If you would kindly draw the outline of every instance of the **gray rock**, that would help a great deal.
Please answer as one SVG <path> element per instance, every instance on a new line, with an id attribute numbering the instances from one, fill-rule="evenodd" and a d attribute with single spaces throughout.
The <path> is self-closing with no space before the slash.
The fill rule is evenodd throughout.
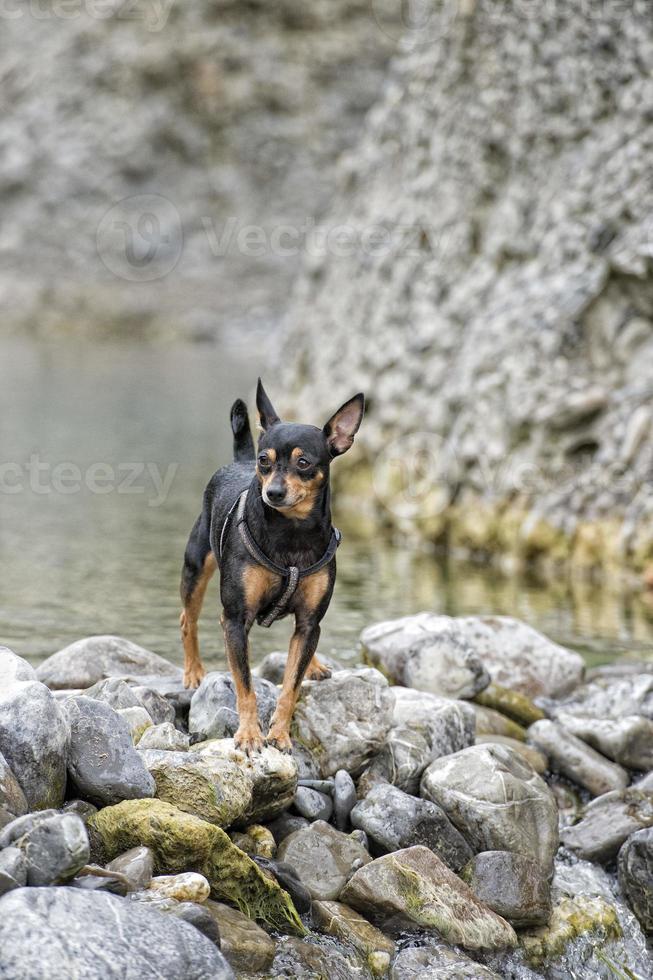
<path id="1" fill-rule="evenodd" d="M 478 899 L 517 928 L 547 924 L 551 911 L 550 877 L 543 874 L 540 864 L 525 855 L 504 851 L 486 851 L 476 855 L 463 870 L 462 877 L 470 887 Z"/>
<path id="2" fill-rule="evenodd" d="M 629 776 L 623 768 L 611 762 L 580 739 L 573 735 L 560 724 L 546 719 L 537 722 L 531 726 L 528 731 L 530 741 L 548 756 L 551 769 L 561 773 L 589 791 L 595 797 L 611 791 L 625 788 L 629 782 Z"/>
<path id="3" fill-rule="evenodd" d="M 115 709 L 117 715 L 126 723 L 133 744 L 136 745 L 146 730 L 153 726 L 152 720 L 145 708 L 141 705 L 131 706 L 131 707 Z"/>
<path id="4" fill-rule="evenodd" d="M 302 816 L 311 821 L 320 820 L 325 821 L 329 820 L 333 811 L 333 803 L 331 798 L 315 790 L 305 787 L 300 786 L 297 789 L 293 803 L 295 810 Z"/>
<path id="5" fill-rule="evenodd" d="M 0 896 L 16 888 L 25 886 L 27 882 L 27 866 L 23 852 L 18 848 L 13 846 L 9 846 L 0 851 Z"/>
<path id="6" fill-rule="evenodd" d="M 241 751 L 236 749 L 232 739 L 213 739 L 194 746 L 201 758 L 228 760 L 247 776 L 251 789 L 251 801 L 242 821 L 248 823 L 255 823 L 272 819 L 284 811 L 292 802 L 296 790 L 298 773 L 294 758 L 272 747 L 266 747 L 260 752 L 249 758 Z"/>
<path id="7" fill-rule="evenodd" d="M 292 833 L 281 842 L 278 851 L 278 859 L 292 866 L 313 899 L 329 900 L 338 898 L 343 888 L 353 871 L 355 865 L 359 867 L 371 861 L 370 856 L 360 844 L 349 836 L 342 833 L 323 821 L 316 821 L 307 828 Z"/>
<path id="8" fill-rule="evenodd" d="M 303 817 L 288 813 L 283 813 L 270 823 L 269 822 L 268 828 L 273 835 L 277 846 L 287 837 L 292 833 L 309 826 L 309 821 Z"/>
<path id="9" fill-rule="evenodd" d="M 292 730 L 294 737 L 313 753 L 319 765 L 321 778 L 332 776 L 340 769 L 345 769 L 353 775 L 359 773 L 382 746 L 390 728 L 394 696 L 385 679 L 378 671 L 367 668 L 339 671 L 326 681 L 304 681 L 294 716 Z"/>
<path id="10" fill-rule="evenodd" d="M 390 980 L 500 980 L 499 974 L 465 956 L 461 953 L 444 944 L 408 947 L 399 951 L 394 959 L 390 973 Z"/>
<path id="11" fill-rule="evenodd" d="M 462 835 L 452 824 L 442 809 L 432 802 L 414 797 L 392 786 L 379 786 L 372 789 L 365 798 L 356 805 L 351 814 L 351 819 L 354 826 L 364 831 L 374 844 L 376 853 L 384 854 L 416 845 L 422 845 L 432 850 L 449 867 L 457 871 L 471 859 L 472 851 Z"/>
<path id="12" fill-rule="evenodd" d="M 334 804 L 335 824 L 337 829 L 342 831 L 346 830 L 349 824 L 351 811 L 356 804 L 357 800 L 356 788 L 353 780 L 346 770 L 340 770 L 335 774 L 334 787 Z"/>
<path id="13" fill-rule="evenodd" d="M 134 749 L 127 726 L 114 709 L 104 702 L 85 697 L 76 697 L 64 703 L 63 708 L 70 726 L 71 736 L 68 764 L 69 778 L 77 793 L 84 798 L 99 806 L 110 805 L 127 800 L 154 796 L 155 783 L 145 766 L 139 753 Z"/>
<path id="14" fill-rule="evenodd" d="M 167 723 L 174 723 L 176 714 L 174 704 L 169 700 L 157 691 L 149 687 L 135 684 L 132 688 L 133 692 L 137 697 L 152 719 L 155 726 Z"/>
<path id="15" fill-rule="evenodd" d="M 256 675 L 276 685 L 282 685 L 288 655 L 287 652 L 277 652 L 268 653 L 255 670 Z M 344 669 L 337 661 L 330 657 L 320 654 L 319 659 L 321 663 L 332 671 Z"/>
<path id="16" fill-rule="evenodd" d="M 24 815 L 15 819 L 6 825 L 0 832 L 0 850 L 10 845 L 40 824 L 57 815 L 59 811 L 52 809 L 47 810 L 38 811 Z"/>
<path id="17" fill-rule="evenodd" d="M 436 628 L 415 628 L 404 619 L 371 625 L 362 632 L 361 639 L 367 660 L 397 684 L 451 698 L 471 698 L 490 684 L 490 676 L 472 647 L 461 638 L 458 632 L 444 621 Z M 428 613 L 406 619 L 423 622 Z M 428 622 L 433 623 L 435 616 Z"/>
<path id="18" fill-rule="evenodd" d="M 512 928 L 506 921 L 479 902 L 469 888 L 428 848 L 416 846 L 378 858 L 355 873 L 341 893 L 341 901 L 394 931 L 409 928 L 433 929 L 449 943 L 472 949 L 498 949 L 517 945 L 517 938 Z"/>
<path id="19" fill-rule="evenodd" d="M 507 736 L 496 734 L 489 734 L 487 735 L 477 735 L 475 739 L 475 744 L 497 744 L 506 746 L 516 752 L 540 775 L 544 774 L 548 768 L 548 760 L 545 754 L 535 747 Z"/>
<path id="20" fill-rule="evenodd" d="M 570 732 L 615 762 L 632 769 L 648 772 L 653 769 L 653 720 L 640 715 L 632 715 L 616 719 L 591 717 L 560 712 L 557 716 L 558 721 Z"/>
<path id="21" fill-rule="evenodd" d="M 561 831 L 561 840 L 564 845 L 580 857 L 586 860 L 599 863 L 607 863 L 615 858 L 619 849 L 629 836 L 637 831 L 653 826 L 653 791 L 646 791 L 632 787 L 627 789 L 608 793 L 591 801 L 587 806 L 580 822 Z"/>
<path id="22" fill-rule="evenodd" d="M 129 882 L 130 890 L 137 890 L 147 888 L 152 880 L 154 868 L 154 860 L 152 851 L 147 846 L 138 846 L 127 851 L 108 863 L 106 867 L 108 871 L 114 871 L 124 876 Z"/>
<path id="23" fill-rule="evenodd" d="M 106 635 L 84 638 L 71 644 L 43 661 L 37 669 L 37 678 L 52 689 L 73 688 L 86 689 L 106 678 L 129 676 L 139 677 L 152 675 L 161 676 L 181 676 L 181 669 L 176 668 L 163 658 L 121 637 Z"/>
<path id="24" fill-rule="evenodd" d="M 69 730 L 65 715 L 48 689 L 42 683 L 27 680 L 15 682 L 0 688 L 0 750 L 20 785 L 30 810 L 58 807 L 63 803 L 66 778 L 66 760 L 69 742 Z"/>
<path id="25" fill-rule="evenodd" d="M 618 857 L 618 872 L 619 884 L 639 922 L 647 933 L 653 933 L 653 826 L 632 834 L 621 847 Z"/>
<path id="26" fill-rule="evenodd" d="M 26 814 L 28 810 L 27 801 L 18 781 L 8 765 L 4 757 L 0 752 L 0 809 L 12 818 Z"/>
<path id="27" fill-rule="evenodd" d="M 370 846 L 368 837 L 366 833 L 362 830 L 358 828 L 355 828 L 350 835 L 353 839 L 357 840 L 369 853 L 370 850 Z"/>
<path id="28" fill-rule="evenodd" d="M 68 980 L 75 976 L 83 976 L 87 980 L 106 980 L 108 963 L 113 975 L 130 980 L 233 980 L 233 974 L 216 946 L 185 922 L 110 894 L 70 888 L 30 888 L 13 892 L 0 899 L 0 937 L 5 975 L 13 980 L 41 980 L 46 954 L 48 980 Z M 63 934 L 67 942 L 60 942 Z"/>
<path id="29" fill-rule="evenodd" d="M 60 814 L 56 813 L 34 823 L 20 836 L 14 839 L 13 844 L 24 853 L 27 875 L 27 884 L 33 886 L 61 884 L 74 877 L 90 858 L 89 840 L 84 824 L 80 818 L 73 814 Z"/>
<path id="30" fill-rule="evenodd" d="M 584 663 L 580 656 L 554 643 L 524 623 L 509 617 L 451 617 L 425 612 L 417 615 L 369 627 L 361 634 L 361 641 L 368 655 L 382 663 L 386 660 L 401 664 L 406 652 L 413 643 L 427 636 L 432 638 L 441 637 L 445 648 L 448 642 L 454 652 L 460 648 L 471 649 L 495 682 L 533 697 L 544 695 L 555 697 L 562 696 L 579 684 L 583 677 Z M 399 674 L 404 667 L 397 667 L 392 676 L 408 686 L 417 686 L 399 678 Z"/>
<path id="31" fill-rule="evenodd" d="M 17 681 L 30 681 L 37 680 L 36 672 L 32 666 L 25 660 L 14 653 L 6 646 L 0 645 L 0 691 L 4 690 Z"/>
<path id="32" fill-rule="evenodd" d="M 335 788 L 333 779 L 322 779 L 300 778 L 298 781 L 298 786 L 307 787 L 320 793 L 333 797 Z"/>
<path id="33" fill-rule="evenodd" d="M 277 942 L 275 958 L 268 976 L 290 980 L 316 980 L 316 978 L 328 978 L 328 980 L 359 980 L 361 973 L 360 959 L 357 955 L 349 953 L 343 945 L 337 949 L 332 941 L 326 946 L 325 941 L 309 935 L 301 940 L 286 935 Z"/>
<path id="34" fill-rule="evenodd" d="M 638 673 L 615 677 L 610 675 L 599 677 L 575 690 L 569 698 L 553 706 L 554 713 L 576 716 L 618 720 L 635 715 L 653 719 L 653 673 Z"/>
<path id="35" fill-rule="evenodd" d="M 190 749 L 190 737 L 177 729 L 171 722 L 167 721 L 147 728 L 137 743 L 139 750 L 148 749 L 153 749 L 182 752 Z"/>
<path id="36" fill-rule="evenodd" d="M 301 881 L 294 867 L 286 862 L 267 858 L 261 855 L 255 855 L 253 859 L 264 871 L 271 875 L 290 896 L 297 911 L 301 914 L 311 911 L 311 895 L 309 891 Z"/>
<path id="37" fill-rule="evenodd" d="M 546 784 L 520 756 L 507 747 L 487 744 L 474 746 L 433 762 L 424 773 L 421 785 L 421 795 L 442 807 L 451 821 L 477 851 L 502 850 L 527 854 L 537 859 L 545 872 L 549 872 L 558 844 L 558 814 L 555 799 Z"/>
<path id="38" fill-rule="evenodd" d="M 239 723 L 236 707 L 236 697 L 233 679 L 230 674 L 222 672 L 210 672 L 204 678 L 192 697 L 189 718 L 189 729 L 191 733 L 200 732 L 211 738 L 224 738 L 231 737 L 236 733 Z M 268 681 L 255 677 L 252 682 L 257 699 L 259 719 L 263 732 L 267 731 L 271 717 L 276 707 L 278 692 L 276 687 Z"/>
<path id="39" fill-rule="evenodd" d="M 118 677 L 109 677 L 96 683 L 82 693 L 87 697 L 107 703 L 116 710 L 134 707 L 140 707 L 144 706 L 130 685 L 124 680 Z"/>
<path id="40" fill-rule="evenodd" d="M 217 925 L 221 939 L 221 948 L 224 955 L 234 970 L 241 972 L 254 972 L 266 970 L 271 964 L 275 954 L 275 943 L 263 929 L 241 912 L 222 903 L 209 900 L 205 903 L 206 910 Z"/>
<path id="41" fill-rule="evenodd" d="M 221 948 L 221 940 L 218 922 L 211 914 L 208 908 L 195 902 L 178 902 L 175 908 L 171 909 L 172 913 L 195 928 L 207 938 L 219 949 Z"/>
<path id="42" fill-rule="evenodd" d="M 392 954 L 395 952 L 395 944 L 355 911 L 340 902 L 317 902 L 312 903 L 312 919 L 316 926 L 325 932 L 353 946 L 365 959 L 373 975 L 386 975 Z"/>
<path id="43" fill-rule="evenodd" d="M 78 799 L 73 799 L 65 803 L 62 812 L 67 812 L 76 814 L 78 816 L 86 823 L 91 816 L 96 813 L 98 808 L 87 801 Z"/>
<path id="44" fill-rule="evenodd" d="M 124 897 L 129 893 L 129 887 L 127 881 L 123 876 L 115 875 L 102 875 L 98 874 L 93 865 L 89 865 L 84 868 L 82 873 L 71 879 L 67 883 L 68 887 L 81 889 L 87 891 L 98 891 L 120 896 Z"/>

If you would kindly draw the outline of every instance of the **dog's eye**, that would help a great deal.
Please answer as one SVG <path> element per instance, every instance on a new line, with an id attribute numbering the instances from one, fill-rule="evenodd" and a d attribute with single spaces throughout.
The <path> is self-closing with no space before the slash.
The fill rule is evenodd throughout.
<path id="1" fill-rule="evenodd" d="M 269 466 L 269 457 L 265 454 L 260 454 L 258 460 L 259 466 L 264 468 Z"/>
<path id="2" fill-rule="evenodd" d="M 300 457 L 297 461 L 297 465 L 298 469 L 303 470 L 310 468 L 311 464 L 309 460 L 304 457 Z"/>

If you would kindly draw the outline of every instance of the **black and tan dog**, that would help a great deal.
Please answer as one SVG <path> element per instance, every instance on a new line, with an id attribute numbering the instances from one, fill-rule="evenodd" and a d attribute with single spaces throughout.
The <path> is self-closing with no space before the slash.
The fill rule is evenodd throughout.
<path id="1" fill-rule="evenodd" d="M 322 428 L 280 421 L 259 379 L 257 391 L 257 406 L 262 433 L 255 453 L 246 406 L 239 399 L 230 410 L 234 440 L 234 462 L 215 473 L 205 491 L 202 512 L 193 528 L 186 548 L 181 587 L 183 610 L 180 621 L 185 655 L 184 683 L 194 688 L 205 675 L 199 653 L 197 623 L 207 585 L 216 568 L 220 568 L 220 586 L 226 654 L 235 682 L 239 720 L 235 743 L 248 753 L 263 746 L 249 664 L 248 634 L 255 620 L 266 626 L 283 615 L 294 614 L 295 622 L 282 688 L 266 741 L 285 751 L 291 751 L 290 724 L 302 680 L 329 677 L 329 671 L 315 657 L 321 622 L 332 596 L 336 572 L 335 554 L 340 535 L 331 524 L 329 474 L 331 461 L 350 449 L 363 417 L 364 397 L 359 393 L 344 404 Z"/>

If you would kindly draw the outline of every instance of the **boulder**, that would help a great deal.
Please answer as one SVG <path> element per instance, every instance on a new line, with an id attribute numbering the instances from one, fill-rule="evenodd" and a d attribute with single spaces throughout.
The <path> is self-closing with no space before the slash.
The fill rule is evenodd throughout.
<path id="1" fill-rule="evenodd" d="M 527 856 L 506 851 L 488 851 L 477 854 L 463 870 L 461 875 L 478 899 L 517 928 L 547 923 L 551 910 L 550 880 L 548 875 L 543 874 L 540 864 Z"/>
<path id="2" fill-rule="evenodd" d="M 333 803 L 331 797 L 315 790 L 304 786 L 298 786 L 293 803 L 293 806 L 296 812 L 310 821 L 320 820 L 325 821 L 329 820 L 333 811 Z"/>
<path id="3" fill-rule="evenodd" d="M 3 755 L 0 752 L 0 810 L 6 814 L 10 820 L 28 812 L 27 800 L 19 783 Z"/>
<path id="4" fill-rule="evenodd" d="M 316 821 L 307 828 L 294 832 L 282 841 L 278 849 L 278 859 L 293 867 L 313 899 L 326 900 L 337 899 L 349 878 L 355 869 L 371 861 L 370 855 L 357 841 L 342 833 L 323 821 Z"/>
<path id="5" fill-rule="evenodd" d="M 105 678 L 128 675 L 138 677 L 146 675 L 167 676 L 173 675 L 181 677 L 182 671 L 163 658 L 124 638 L 110 635 L 93 636 L 76 641 L 48 658 L 39 665 L 36 672 L 38 679 L 52 689 L 77 688 L 86 689 Z"/>
<path id="6" fill-rule="evenodd" d="M 641 716 L 653 720 L 653 673 L 636 673 L 620 676 L 608 675 L 596 677 L 590 682 L 576 689 L 570 697 L 559 703 L 552 706 L 552 711 L 557 714 L 588 716 L 595 718 L 620 720 L 631 716 Z"/>
<path id="7" fill-rule="evenodd" d="M 230 738 L 234 736 L 239 726 L 239 721 L 236 705 L 236 693 L 233 679 L 230 673 L 220 672 L 210 672 L 204 678 L 192 697 L 189 716 L 189 733 L 201 733 L 212 739 Z M 254 676 L 252 680 L 257 700 L 259 720 L 263 732 L 267 731 L 271 717 L 276 707 L 278 691 L 274 684 Z"/>
<path id="8" fill-rule="evenodd" d="M 416 640 L 426 634 L 433 636 L 444 635 L 472 650 L 496 683 L 532 698 L 540 696 L 560 697 L 572 690 L 583 680 L 584 662 L 580 656 L 554 643 L 521 621 L 507 617 L 450 617 L 424 612 L 417 615 L 373 626 L 363 631 L 361 642 L 372 662 L 392 662 Z"/>
<path id="9" fill-rule="evenodd" d="M 27 882 L 27 866 L 24 854 L 19 848 L 13 846 L 9 846 L 0 851 L 0 896 L 13 889 L 25 886 Z"/>
<path id="10" fill-rule="evenodd" d="M 241 822 L 250 823 L 269 820 L 281 813 L 290 805 L 294 797 L 297 785 L 297 766 L 293 757 L 286 754 L 271 746 L 267 746 L 250 758 L 243 752 L 235 747 L 233 739 L 213 739 L 197 744 L 194 748 L 201 758 L 212 759 L 225 759 L 237 766 L 248 778 L 251 788 L 251 800 Z"/>
<path id="11" fill-rule="evenodd" d="M 188 751 L 177 752 L 148 749 L 138 753 L 155 784 L 155 790 L 149 794 L 174 805 L 180 809 L 221 827 L 230 827 L 237 819 L 242 819 L 251 807 L 252 795 L 252 784 L 246 773 L 232 760 L 215 755 L 210 756 Z"/>
<path id="12" fill-rule="evenodd" d="M 17 655 L 6 646 L 0 645 L 0 691 L 4 690 L 17 681 L 32 681 L 37 680 L 36 670 L 25 660 Z"/>
<path id="13" fill-rule="evenodd" d="M 81 819 L 77 815 L 53 813 L 46 816 L 41 820 L 26 825 L 24 833 L 17 836 L 17 821 L 14 825 L 12 844 L 24 854 L 28 885 L 35 886 L 62 884 L 73 878 L 89 860 L 90 854 L 88 835 Z"/>
<path id="14" fill-rule="evenodd" d="M 175 707 L 173 703 L 157 691 L 148 686 L 134 685 L 132 690 L 148 713 L 155 725 L 160 725 L 170 723 L 174 723 L 176 715 Z"/>
<path id="15" fill-rule="evenodd" d="M 142 735 L 138 742 L 139 751 L 145 749 L 152 749 L 177 752 L 184 752 L 190 749 L 190 737 L 176 728 L 171 722 L 167 721 L 147 728 Z"/>
<path id="16" fill-rule="evenodd" d="M 267 970 L 275 957 L 275 943 L 265 931 L 243 913 L 222 903 L 210 900 L 205 903 L 205 907 L 218 926 L 221 939 L 220 945 L 224 956 L 235 971 L 248 973 Z"/>
<path id="17" fill-rule="evenodd" d="M 647 772 L 653 769 L 653 720 L 640 715 L 631 715 L 616 719 L 585 716 L 559 712 L 556 717 L 563 727 L 613 761 L 628 768 Z"/>
<path id="18" fill-rule="evenodd" d="M 315 927 L 354 947 L 365 959 L 373 974 L 385 975 L 389 966 L 391 957 L 396 949 L 394 943 L 358 913 L 348 906 L 336 901 L 315 901 L 312 906 L 312 916 Z"/>
<path id="19" fill-rule="evenodd" d="M 152 720 L 149 714 L 141 704 L 129 707 L 116 709 L 116 713 L 126 724 L 130 733 L 131 740 L 134 745 L 138 743 L 146 730 L 153 726 Z"/>
<path id="20" fill-rule="evenodd" d="M 225 832 L 218 827 L 160 800 L 131 800 L 99 811 L 88 820 L 95 855 L 109 861 L 139 844 L 149 847 L 153 852 L 156 873 L 161 874 L 178 874 L 193 868 L 209 881 L 212 897 L 229 902 L 251 917 L 281 931 L 293 931 L 303 935 L 305 930 L 290 899 L 277 883 L 263 873 L 251 859 L 232 844 Z"/>
<path id="21" fill-rule="evenodd" d="M 544 753 L 532 746 L 528 744 L 509 737 L 495 734 L 489 734 L 485 735 L 476 735 L 475 744 L 496 744 L 505 746 L 516 752 L 540 775 L 544 774 L 548 768 L 548 760 Z"/>
<path id="22" fill-rule="evenodd" d="M 564 845 L 580 857 L 586 860 L 601 863 L 609 862 L 616 857 L 619 849 L 629 836 L 637 831 L 653 826 L 653 792 L 630 787 L 624 790 L 610 792 L 593 800 L 586 806 L 582 819 L 576 825 L 564 828 L 561 832 L 561 840 Z"/>
<path id="23" fill-rule="evenodd" d="M 153 878 L 154 859 L 152 851 L 148 847 L 138 846 L 127 851 L 108 863 L 106 867 L 108 871 L 117 873 L 125 877 L 129 884 L 129 889 L 134 891 L 147 888 Z"/>
<path id="24" fill-rule="evenodd" d="M 351 816 L 352 824 L 365 832 L 372 843 L 375 853 L 382 854 L 418 845 L 427 847 L 437 854 L 447 866 L 457 871 L 471 859 L 472 851 L 460 832 L 454 827 L 442 809 L 434 803 L 407 794 L 393 786 L 376 786 L 353 808 Z"/>
<path id="25" fill-rule="evenodd" d="M 476 851 L 503 850 L 527 854 L 537 859 L 544 871 L 549 872 L 558 844 L 558 815 L 555 799 L 546 784 L 518 754 L 505 746 L 487 744 L 473 746 L 433 762 L 424 773 L 421 785 L 421 795 L 442 807 L 452 822 Z"/>
<path id="26" fill-rule="evenodd" d="M 424 612 L 416 616 L 375 624 L 362 631 L 361 638 L 366 661 L 380 670 L 395 684 L 451 698 L 471 698 L 489 684 L 490 677 L 476 652 L 459 634 L 447 617 L 436 617 Z"/>
<path id="27" fill-rule="evenodd" d="M 573 735 L 560 724 L 547 719 L 535 723 L 529 729 L 529 739 L 533 744 L 547 755 L 552 769 L 564 775 L 596 796 L 612 791 L 625 788 L 629 782 L 629 776 L 623 768 L 608 760 L 585 742 Z"/>
<path id="28" fill-rule="evenodd" d="M 84 696 L 107 703 L 116 710 L 134 707 L 145 707 L 133 689 L 126 681 L 119 677 L 109 677 L 95 683 L 84 692 Z"/>
<path id="29" fill-rule="evenodd" d="M 63 887 L 22 889 L 4 896 L 0 901 L 0 941 L 3 975 L 12 980 L 40 980 L 45 975 L 51 980 L 69 980 L 73 977 L 82 977 L 86 980 L 106 980 L 109 974 L 127 980 L 232 980 L 234 975 L 216 946 L 185 922 L 110 894 Z"/>
<path id="30" fill-rule="evenodd" d="M 110 805 L 126 799 L 134 799 L 154 796 L 155 783 L 145 766 L 141 757 L 133 746 L 129 731 L 124 721 L 108 703 L 82 696 L 69 699 L 61 705 L 70 727 L 70 744 L 68 756 L 68 775 L 75 793 L 98 806 Z"/>
<path id="31" fill-rule="evenodd" d="M 622 931 L 615 907 L 603 898 L 583 895 L 575 897 L 562 896 L 554 904 L 548 924 L 524 931 L 520 935 L 520 943 L 528 965 L 538 971 L 546 966 L 550 960 L 557 961 L 572 942 L 583 936 L 594 937 L 593 944 L 598 946 L 608 941 L 620 938 Z M 590 977 L 597 974 L 584 972 L 583 976 Z"/>
<path id="32" fill-rule="evenodd" d="M 41 682 L 30 680 L 17 680 L 5 686 L 0 686 L 0 751 L 21 787 L 30 811 L 62 806 L 66 781 L 66 760 L 69 744 L 69 730 L 65 715 L 50 691 Z M 14 664 L 14 669 L 22 671 L 22 666 Z"/>
<path id="33" fill-rule="evenodd" d="M 204 876 L 195 872 L 186 872 L 173 875 L 162 875 L 153 877 L 149 885 L 149 890 L 161 897 L 175 900 L 181 902 L 192 902 L 201 903 L 210 897 L 210 885 Z"/>
<path id="34" fill-rule="evenodd" d="M 653 826 L 649 828 L 637 831 L 630 836 L 622 846 L 618 855 L 618 875 L 620 887 L 643 929 L 648 933 L 653 933 Z"/>
<path id="35" fill-rule="evenodd" d="M 502 980 L 498 974 L 486 967 L 473 961 L 458 951 L 451 948 L 442 943 L 425 946 L 410 946 L 399 951 L 394 959 L 390 973 L 390 980 Z"/>
<path id="36" fill-rule="evenodd" d="M 517 938 L 512 928 L 506 921 L 479 902 L 469 888 L 428 848 L 416 846 L 378 858 L 355 873 L 341 893 L 341 901 L 377 921 L 385 922 L 389 928 L 419 928 L 436 930 L 447 942 L 472 949 L 498 949 L 517 945 Z"/>
<path id="37" fill-rule="evenodd" d="M 317 761 L 321 778 L 332 776 L 341 768 L 353 775 L 360 773 L 370 759 L 382 747 L 391 725 L 394 696 L 385 679 L 378 671 L 368 668 L 339 671 L 325 681 L 304 681 L 292 724 L 293 737 L 311 752 Z"/>

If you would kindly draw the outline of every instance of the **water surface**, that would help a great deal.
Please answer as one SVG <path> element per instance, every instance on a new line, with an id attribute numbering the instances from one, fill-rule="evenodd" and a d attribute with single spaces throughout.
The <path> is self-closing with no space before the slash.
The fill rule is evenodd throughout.
<path id="1" fill-rule="evenodd" d="M 79 637 L 101 632 L 121 634 L 180 663 L 178 583 L 186 537 L 199 509 L 202 491 L 213 470 L 230 458 L 229 406 L 237 395 L 251 400 L 261 360 L 257 343 L 163 347 L 31 343 L 4 341 L 0 353 L 0 640 L 35 663 Z M 338 555 L 339 574 L 334 598 L 323 625 L 321 651 L 353 661 L 361 628 L 372 621 L 428 609 L 454 614 L 499 613 L 517 615 L 560 641 L 582 650 L 591 662 L 607 661 L 623 652 L 653 649 L 653 611 L 644 599 L 589 585 L 546 584 L 501 576 L 494 570 L 450 560 L 446 563 L 395 542 L 357 537 L 355 516 L 339 513 L 335 499 L 334 517 L 347 533 Z M 203 656 L 209 666 L 224 665 L 216 578 L 207 597 L 200 631 Z M 253 659 L 288 645 L 289 619 L 266 630 L 255 628 L 251 635 Z M 153 479 L 172 480 L 166 494 Z"/>

